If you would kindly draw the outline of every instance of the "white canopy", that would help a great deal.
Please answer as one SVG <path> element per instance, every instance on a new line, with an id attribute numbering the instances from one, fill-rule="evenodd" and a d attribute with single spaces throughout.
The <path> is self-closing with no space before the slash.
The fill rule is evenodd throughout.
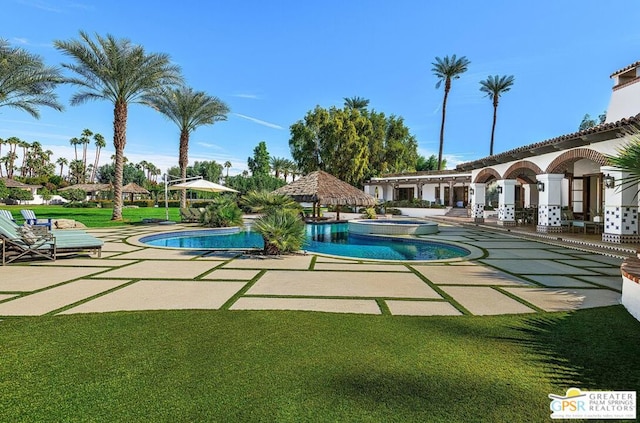
<path id="1" fill-rule="evenodd" d="M 200 191 L 213 192 L 238 192 L 238 191 L 210 181 L 202 179 L 199 179 L 190 181 L 169 186 L 168 189 L 171 190 L 182 190 L 191 189 Z"/>

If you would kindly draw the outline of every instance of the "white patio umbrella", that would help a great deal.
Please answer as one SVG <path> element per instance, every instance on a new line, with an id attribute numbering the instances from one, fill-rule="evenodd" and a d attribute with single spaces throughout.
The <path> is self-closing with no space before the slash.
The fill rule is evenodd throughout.
<path id="1" fill-rule="evenodd" d="M 238 192 L 238 191 L 210 181 L 202 179 L 194 180 L 169 186 L 168 189 L 171 190 L 177 190 L 190 189 L 199 191 L 212 192 Z"/>

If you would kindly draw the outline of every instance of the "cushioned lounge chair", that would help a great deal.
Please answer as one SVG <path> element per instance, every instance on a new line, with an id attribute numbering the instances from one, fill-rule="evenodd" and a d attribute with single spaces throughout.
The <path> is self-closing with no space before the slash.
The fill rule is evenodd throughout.
<path id="1" fill-rule="evenodd" d="M 8 210 L 0 209 L 0 216 L 3 216 L 10 220 L 15 222 L 15 220 L 13 217 L 12 213 Z"/>
<path id="2" fill-rule="evenodd" d="M 194 222 L 194 218 L 189 208 L 180 208 L 180 212 L 181 222 L 186 223 L 190 223 Z"/>
<path id="3" fill-rule="evenodd" d="M 52 229 L 52 218 L 44 219 L 38 219 L 35 214 L 34 210 L 21 210 L 21 214 L 25 220 L 25 222 L 31 225 L 47 226 L 50 229 Z"/>
<path id="4" fill-rule="evenodd" d="M 0 239 L 2 243 L 2 265 L 26 256 L 38 256 L 56 260 L 58 253 L 89 251 L 95 252 L 100 258 L 103 241 L 82 231 L 60 231 L 50 232 L 44 227 L 26 226 L 30 231 L 24 229 L 0 215 Z"/>

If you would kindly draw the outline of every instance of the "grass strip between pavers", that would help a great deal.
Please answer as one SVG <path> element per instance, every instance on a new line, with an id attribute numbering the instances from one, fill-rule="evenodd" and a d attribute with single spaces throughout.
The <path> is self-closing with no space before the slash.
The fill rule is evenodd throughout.
<path id="1" fill-rule="evenodd" d="M 473 314 L 458 302 L 450 295 L 443 290 L 437 285 L 430 281 L 429 279 L 416 269 L 411 266 L 412 265 L 407 264 L 406 267 L 414 274 L 419 278 L 443 298 L 464 315 L 471 315 Z"/>

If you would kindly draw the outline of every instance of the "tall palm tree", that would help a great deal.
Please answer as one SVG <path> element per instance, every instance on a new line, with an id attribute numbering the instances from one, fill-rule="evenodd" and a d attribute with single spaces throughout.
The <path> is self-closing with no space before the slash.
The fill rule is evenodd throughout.
<path id="1" fill-rule="evenodd" d="M 26 166 L 28 155 L 27 153 L 29 148 L 31 147 L 30 143 L 26 141 L 22 140 L 21 140 L 18 145 L 18 146 L 22 148 L 23 153 L 22 160 L 22 164 L 20 168 L 20 173 L 22 177 L 28 176 L 27 175 L 27 170 Z"/>
<path id="2" fill-rule="evenodd" d="M 452 79 L 458 79 L 462 73 L 466 72 L 470 61 L 464 56 L 457 58 L 455 54 L 450 57 L 446 55 L 442 60 L 440 57 L 436 57 L 432 70 L 434 74 L 438 79 L 436 86 L 437 89 L 444 81 L 444 93 L 442 109 L 442 117 L 440 133 L 438 162 L 438 170 L 442 169 L 442 160 L 444 141 L 444 129 L 446 117 L 446 106 Z"/>
<path id="3" fill-rule="evenodd" d="M 59 111 L 63 110 L 63 106 L 58 103 L 54 88 L 63 81 L 57 68 L 47 67 L 39 56 L 31 54 L 20 48 L 11 48 L 6 40 L 0 38 L 0 107 L 5 106 L 20 109 L 30 114 L 35 118 L 40 118 L 39 107 L 43 106 L 50 107 Z"/>
<path id="4" fill-rule="evenodd" d="M 232 163 L 230 161 L 226 161 L 224 164 L 224 168 L 226 168 L 226 178 L 228 178 L 229 174 L 229 170 L 232 166 Z"/>
<path id="5" fill-rule="evenodd" d="M 2 145 L 6 144 L 6 140 L 0 138 L 0 157 L 2 157 L 1 151 L 2 149 Z M 2 166 L 0 166 L 0 178 L 3 177 Z"/>
<path id="6" fill-rule="evenodd" d="M 56 161 L 56 164 L 60 166 L 60 176 L 62 179 L 63 171 L 63 167 L 66 165 L 68 165 L 68 161 L 67 159 L 63 157 L 59 157 Z"/>
<path id="7" fill-rule="evenodd" d="M 80 144 L 80 140 L 76 137 L 74 137 L 69 140 L 70 146 L 71 144 L 74 148 L 74 153 L 75 155 L 74 160 L 78 160 L 77 146 Z"/>
<path id="8" fill-rule="evenodd" d="M 355 97 L 347 98 L 346 96 L 344 99 L 344 106 L 349 109 L 357 110 L 362 111 L 366 110 L 369 104 L 369 100 L 357 96 Z"/>
<path id="9" fill-rule="evenodd" d="M 82 154 L 83 152 L 82 159 L 83 165 L 85 170 L 85 174 L 86 174 L 87 162 L 87 148 L 91 141 L 91 137 L 93 136 L 93 132 L 92 131 L 88 129 L 84 129 L 81 134 L 79 141 L 82 146 Z"/>
<path id="10" fill-rule="evenodd" d="M 226 120 L 230 108 L 221 100 L 200 91 L 194 91 L 191 87 L 181 87 L 163 90 L 144 97 L 147 103 L 178 125 L 180 131 L 179 152 L 179 165 L 183 182 L 186 181 L 187 174 L 189 139 L 191 133 L 201 126 L 206 125 L 211 125 L 218 121 Z M 186 207 L 186 190 L 181 190 L 181 208 Z"/>
<path id="11" fill-rule="evenodd" d="M 270 160 L 271 169 L 272 169 L 274 173 L 276 178 L 279 178 L 282 171 L 283 173 L 285 169 L 287 164 L 287 159 L 280 157 L 271 157 Z"/>
<path id="12" fill-rule="evenodd" d="M 15 168 L 14 162 L 19 158 L 16 152 L 18 147 L 23 141 L 16 137 L 9 137 L 6 141 L 9 147 L 9 153 L 4 157 L 7 157 L 7 161 L 5 164 L 5 168 L 8 178 L 13 178 L 13 175 Z"/>
<path id="13" fill-rule="evenodd" d="M 147 54 L 142 46 L 134 45 L 127 39 L 117 39 L 110 35 L 103 37 L 96 34 L 94 42 L 86 32 L 80 31 L 80 40 L 62 41 L 58 40 L 54 42 L 55 47 L 73 59 L 74 63 L 61 65 L 77 75 L 66 79 L 65 82 L 78 86 L 82 89 L 71 97 L 71 105 L 77 105 L 92 100 L 108 100 L 114 104 L 114 135 L 113 142 L 116 152 L 114 184 L 114 204 L 112 220 L 122 220 L 122 210 L 123 204 L 122 193 L 124 148 L 126 144 L 126 131 L 128 107 L 132 103 L 140 103 L 143 96 L 156 89 L 182 82 L 179 66 L 172 64 L 168 55 L 155 53 Z"/>
<path id="14" fill-rule="evenodd" d="M 104 138 L 101 134 L 97 133 L 93 136 L 95 143 L 96 149 L 94 163 L 90 178 L 90 183 L 94 183 L 96 177 L 96 173 L 98 168 L 101 150 L 103 148 L 106 146 L 106 142 Z"/>
<path id="15" fill-rule="evenodd" d="M 493 155 L 495 129 L 497 117 L 497 110 L 500 96 L 504 93 L 509 91 L 514 82 L 514 76 L 512 75 L 507 76 L 505 75 L 501 76 L 496 75 L 492 76 L 488 76 L 486 80 L 480 81 L 480 91 L 484 92 L 493 102 L 493 117 L 489 156 Z"/>

